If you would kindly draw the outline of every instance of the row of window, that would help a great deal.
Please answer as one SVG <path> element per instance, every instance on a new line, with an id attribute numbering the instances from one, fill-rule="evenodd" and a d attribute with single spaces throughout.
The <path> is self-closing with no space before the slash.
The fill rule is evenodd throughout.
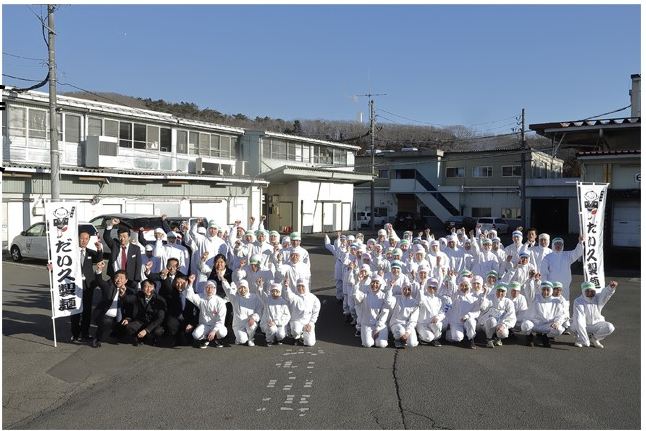
<path id="1" fill-rule="evenodd" d="M 117 138 L 120 148 L 131 148 L 151 151 L 172 152 L 172 128 L 141 123 L 89 116 L 87 120 L 88 136 L 105 136 Z M 180 154 L 185 154 L 216 158 L 233 159 L 238 156 L 238 136 L 233 136 L 183 130 L 178 130 L 176 152 Z M 10 110 L 3 112 L 3 135 L 13 137 L 22 137 L 29 141 L 45 141 L 50 139 L 50 130 L 49 111 L 43 109 L 12 106 Z M 58 127 L 58 138 L 59 142 L 80 143 L 84 138 L 83 116 L 77 114 L 69 113 L 57 113 Z"/>
<path id="2" fill-rule="evenodd" d="M 474 166 L 472 169 L 472 178 L 488 178 L 493 177 L 493 166 Z M 521 177 L 521 165 L 508 165 L 506 166 L 502 166 L 502 177 Z M 465 167 L 446 167 L 446 178 L 465 178 Z"/>
<path id="3" fill-rule="evenodd" d="M 347 150 L 329 147 L 321 145 L 297 142 L 291 142 L 283 139 L 266 137 L 262 139 L 262 152 L 263 158 L 279 160 L 284 160 L 309 163 L 347 166 Z"/>

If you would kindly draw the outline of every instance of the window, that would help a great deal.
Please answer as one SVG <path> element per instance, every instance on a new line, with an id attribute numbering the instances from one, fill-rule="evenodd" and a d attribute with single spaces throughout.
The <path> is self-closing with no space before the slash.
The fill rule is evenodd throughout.
<path id="1" fill-rule="evenodd" d="M 65 142 L 76 143 L 80 143 L 81 139 L 81 118 L 79 115 L 65 114 Z"/>
<path id="2" fill-rule="evenodd" d="M 9 110 L 9 137 L 17 137 L 19 136 L 26 137 L 27 126 L 26 121 L 27 117 L 26 112 L 28 111 L 24 108 L 16 107 L 11 107 Z"/>
<path id="3" fill-rule="evenodd" d="M 187 154 L 188 152 L 188 133 L 189 132 L 180 130 L 181 131 L 177 131 L 177 153 L 182 154 Z"/>
<path id="4" fill-rule="evenodd" d="M 126 148 L 132 148 L 132 123 L 120 122 L 119 125 L 119 146 Z"/>
<path id="5" fill-rule="evenodd" d="M 170 128 L 160 128 L 160 147 L 159 147 L 162 152 L 171 152 L 172 148 L 172 133 Z"/>
<path id="6" fill-rule="evenodd" d="M 229 136 L 220 136 L 220 157 L 223 158 L 230 159 L 234 158 L 235 155 L 233 150 L 232 149 L 231 137 Z"/>
<path id="7" fill-rule="evenodd" d="M 472 216 L 473 218 L 486 217 L 491 217 L 491 208 L 478 208 L 474 207 L 473 209 L 472 207 Z"/>
<path id="8" fill-rule="evenodd" d="M 150 126 L 146 126 L 146 148 L 153 151 L 155 150 L 159 150 L 160 146 L 159 145 L 159 139 L 160 141 L 159 134 L 160 128 L 156 126 L 152 126 L 148 125 Z"/>
<path id="9" fill-rule="evenodd" d="M 287 145 L 286 141 L 281 140 L 277 139 L 271 139 L 271 158 L 276 159 L 282 160 L 286 160 L 287 156 Z"/>
<path id="10" fill-rule="evenodd" d="M 139 149 L 146 149 L 146 125 L 142 124 L 134 123 L 134 148 Z"/>
<path id="11" fill-rule="evenodd" d="M 464 167 L 447 167 L 446 170 L 446 178 L 463 178 L 465 175 L 465 171 Z"/>
<path id="12" fill-rule="evenodd" d="M 107 136 L 117 138 L 119 135 L 119 122 L 115 120 L 104 119 L 104 132 L 105 136 Z"/>
<path id="13" fill-rule="evenodd" d="M 389 170 L 387 169 L 382 169 L 384 170 L 379 170 L 379 177 L 377 178 L 384 179 L 388 179 L 389 177 Z"/>
<path id="14" fill-rule="evenodd" d="M 195 155 L 199 154 L 199 143 L 198 145 L 199 137 L 199 133 L 195 132 L 189 132 L 189 154 L 195 154 Z"/>
<path id="15" fill-rule="evenodd" d="M 206 156 L 206 157 L 210 156 L 210 135 L 205 133 L 199 133 L 199 155 L 202 156 Z"/>
<path id="16" fill-rule="evenodd" d="M 28 120 L 29 127 L 28 134 L 29 138 L 42 139 L 46 139 L 47 133 L 46 111 L 44 110 L 29 109 L 29 122 Z"/>
<path id="17" fill-rule="evenodd" d="M 415 177 L 415 170 L 413 169 L 403 169 L 401 170 L 397 170 L 395 171 L 395 175 L 396 179 L 414 179 Z"/>
<path id="18" fill-rule="evenodd" d="M 501 211 L 501 217 L 504 218 L 511 219 L 516 218 L 520 218 L 521 214 L 520 208 L 502 208 Z"/>
<path id="19" fill-rule="evenodd" d="M 520 177 L 521 175 L 521 165 L 511 165 L 507 166 L 502 166 L 502 177 Z"/>
<path id="20" fill-rule="evenodd" d="M 102 134 L 102 121 L 100 118 L 90 117 L 88 119 L 88 135 L 91 136 L 101 136 Z"/>
<path id="21" fill-rule="evenodd" d="M 475 166 L 472 170 L 472 176 L 475 178 L 483 178 L 492 177 L 493 175 L 493 168 L 490 166 Z"/>

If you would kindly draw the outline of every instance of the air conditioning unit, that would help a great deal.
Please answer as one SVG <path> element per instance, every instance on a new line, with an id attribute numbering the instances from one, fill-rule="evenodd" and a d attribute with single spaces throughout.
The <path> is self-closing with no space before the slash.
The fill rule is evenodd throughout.
<path id="1" fill-rule="evenodd" d="M 117 168 L 121 166 L 118 159 L 119 151 L 118 139 L 116 137 L 102 136 L 88 136 L 86 141 L 85 152 L 85 167 L 110 167 Z"/>
<path id="2" fill-rule="evenodd" d="M 196 174 L 211 175 L 222 175 L 222 170 L 220 164 L 217 163 L 207 162 L 202 158 L 196 158 Z"/>

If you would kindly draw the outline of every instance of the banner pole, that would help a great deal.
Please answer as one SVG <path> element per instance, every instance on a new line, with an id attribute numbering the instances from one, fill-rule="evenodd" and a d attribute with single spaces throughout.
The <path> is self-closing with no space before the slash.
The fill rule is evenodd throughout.
<path id="1" fill-rule="evenodd" d="M 53 294 L 53 274 L 52 270 L 48 270 L 49 274 L 50 288 L 50 296 L 51 312 L 51 316 L 53 328 L 53 333 L 54 347 L 57 347 L 57 339 L 55 321 L 54 299 Z M 45 225 L 47 238 L 49 239 L 49 225 L 46 221 Z M 47 242 L 48 257 L 51 258 L 51 253 L 49 240 Z M 51 259 L 48 259 L 48 262 L 51 266 Z"/>

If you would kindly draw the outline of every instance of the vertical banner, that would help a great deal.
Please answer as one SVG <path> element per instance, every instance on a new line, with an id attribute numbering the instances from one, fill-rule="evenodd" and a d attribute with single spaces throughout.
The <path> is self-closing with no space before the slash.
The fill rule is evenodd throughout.
<path id="1" fill-rule="evenodd" d="M 48 230 L 48 245 L 52 270 L 50 282 L 52 303 L 52 319 L 76 314 L 82 312 L 82 280 L 81 265 L 79 257 L 77 207 L 78 202 L 45 202 L 46 225 Z"/>
<path id="2" fill-rule="evenodd" d="M 580 230 L 581 234 L 585 237 L 583 259 L 583 264 L 584 280 L 591 282 L 599 289 L 605 287 L 605 281 L 603 251 L 604 218 L 608 184 L 582 183 L 577 181 L 577 192 L 579 207 Z"/>

